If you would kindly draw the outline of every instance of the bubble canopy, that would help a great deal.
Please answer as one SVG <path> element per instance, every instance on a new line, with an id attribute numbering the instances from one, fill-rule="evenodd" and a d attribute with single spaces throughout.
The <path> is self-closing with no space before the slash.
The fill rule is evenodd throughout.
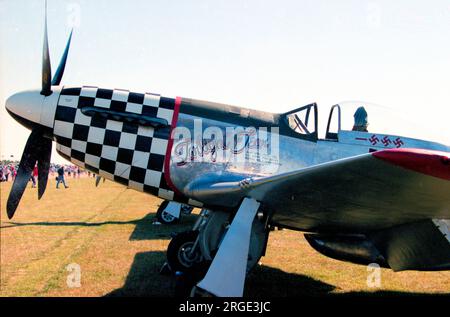
<path id="1" fill-rule="evenodd" d="M 327 125 L 326 138 L 335 138 L 340 131 L 362 131 L 366 132 L 399 136 L 438 142 L 446 144 L 446 137 L 437 132 L 432 122 L 420 122 L 411 118 L 407 112 L 400 112 L 390 107 L 382 106 L 374 103 L 359 101 L 343 101 L 331 107 Z"/>

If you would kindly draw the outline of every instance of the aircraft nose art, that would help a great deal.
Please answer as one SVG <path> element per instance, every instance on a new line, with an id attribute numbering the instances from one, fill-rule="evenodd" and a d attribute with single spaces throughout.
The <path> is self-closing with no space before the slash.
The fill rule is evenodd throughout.
<path id="1" fill-rule="evenodd" d="M 59 154 L 79 166 L 87 169 L 107 179 L 115 181 L 134 189 L 156 195 L 165 199 L 173 199 L 175 194 L 174 190 L 170 185 L 170 178 L 165 173 L 164 163 L 170 148 L 170 132 L 176 121 L 179 104 L 173 99 L 150 93 L 137 93 L 119 89 L 105 89 L 85 86 L 80 88 L 63 88 L 55 114 L 54 133 L 57 144 L 56 148 Z"/>

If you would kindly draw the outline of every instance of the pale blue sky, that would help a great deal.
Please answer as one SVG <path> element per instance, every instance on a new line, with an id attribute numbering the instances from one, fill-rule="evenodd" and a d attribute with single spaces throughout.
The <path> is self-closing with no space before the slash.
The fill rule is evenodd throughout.
<path id="1" fill-rule="evenodd" d="M 50 51 L 54 72 L 73 22 L 80 21 L 79 26 L 75 28 L 70 54 L 62 83 L 70 85 L 88 85 L 156 92 L 168 96 L 183 96 L 228 103 L 280 113 L 311 102 L 319 103 L 321 133 L 326 125 L 325 118 L 331 105 L 343 100 L 364 100 L 393 107 L 414 120 L 421 119 L 439 133 L 428 136 L 450 144 L 450 1 L 349 1 L 204 1 L 106 1 L 48 0 L 48 20 Z M 0 112 L 1 154 L 20 156 L 29 132 L 10 119 L 4 110 L 4 100 L 15 92 L 40 86 L 44 0 L 0 0 Z"/>

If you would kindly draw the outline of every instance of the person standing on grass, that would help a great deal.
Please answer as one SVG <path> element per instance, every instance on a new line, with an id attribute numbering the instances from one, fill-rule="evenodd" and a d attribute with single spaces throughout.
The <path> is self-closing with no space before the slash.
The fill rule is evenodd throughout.
<path id="1" fill-rule="evenodd" d="M 11 172 L 11 177 L 13 182 L 14 181 L 16 176 L 16 172 L 17 173 L 15 168 L 14 165 L 11 165 L 11 170 L 10 168 Z"/>
<path id="2" fill-rule="evenodd" d="M 31 178 L 33 185 L 32 183 L 32 188 L 36 188 L 36 179 L 38 176 L 38 169 L 36 164 L 32 172 Z"/>
<path id="3" fill-rule="evenodd" d="M 64 177 L 64 170 L 63 166 L 60 166 L 57 171 L 58 174 L 56 187 L 58 190 L 59 186 L 59 182 L 60 183 L 62 182 L 65 188 L 69 188 L 66 185 Z"/>
<path id="4" fill-rule="evenodd" d="M 9 181 L 9 177 L 11 172 L 10 170 L 10 166 L 8 165 L 6 165 L 4 169 L 4 175 L 7 183 Z"/>

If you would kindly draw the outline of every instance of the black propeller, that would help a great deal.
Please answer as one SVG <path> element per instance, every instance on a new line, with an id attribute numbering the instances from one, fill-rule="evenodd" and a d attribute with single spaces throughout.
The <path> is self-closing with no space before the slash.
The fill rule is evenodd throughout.
<path id="1" fill-rule="evenodd" d="M 28 139 L 24 149 L 17 173 L 7 201 L 7 213 L 9 220 L 13 217 L 21 198 L 30 178 L 37 161 L 38 168 L 38 199 L 41 199 L 45 191 L 47 185 L 52 146 L 52 140 L 44 136 L 44 129 L 37 124 L 32 130 L 31 134 Z M 45 20 L 44 39 L 42 65 L 42 89 L 40 93 L 46 97 L 52 94 L 51 85 L 59 85 L 63 76 L 69 50 L 73 29 L 71 32 L 53 80 L 52 81 L 50 58 L 48 45 L 47 24 L 47 7 L 45 4 Z"/>
<path id="2" fill-rule="evenodd" d="M 39 156 L 43 150 L 40 144 L 46 143 L 46 139 L 42 136 L 42 133 L 39 128 L 32 129 L 32 132 L 28 139 L 23 152 L 17 173 L 17 174 L 10 192 L 7 203 L 7 213 L 9 220 L 13 217 L 24 191 L 30 179 L 34 167 Z M 40 188 L 42 187 L 40 182 Z"/>
<path id="3" fill-rule="evenodd" d="M 51 65 L 49 51 L 48 43 L 47 24 L 47 2 L 45 2 L 45 17 L 44 36 L 43 53 L 42 62 L 43 60 L 42 67 L 42 86 L 41 95 L 48 96 L 52 93 L 51 88 Z"/>
<path id="4" fill-rule="evenodd" d="M 51 152 L 52 148 L 52 140 L 48 138 L 41 137 L 40 143 L 37 149 L 38 159 L 37 158 L 38 168 L 38 199 L 41 199 L 45 191 L 47 184 L 50 165 Z"/>
<path id="5" fill-rule="evenodd" d="M 62 79 L 64 72 L 67 59 L 71 41 L 73 30 L 74 29 L 72 29 L 69 36 L 65 49 L 60 61 L 59 65 L 53 78 L 51 82 L 52 85 L 59 85 Z"/>

